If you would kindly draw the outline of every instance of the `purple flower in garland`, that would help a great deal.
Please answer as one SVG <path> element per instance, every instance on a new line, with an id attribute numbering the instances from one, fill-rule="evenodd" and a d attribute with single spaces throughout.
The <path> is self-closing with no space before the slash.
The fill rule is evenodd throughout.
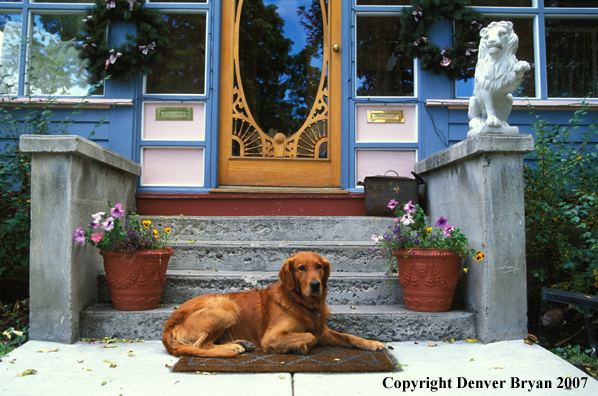
<path id="1" fill-rule="evenodd" d="M 443 228 L 447 225 L 448 221 L 447 219 L 442 216 L 437 220 L 436 225 L 438 227 Z"/>
<path id="2" fill-rule="evenodd" d="M 399 204 L 396 200 L 392 199 L 387 206 L 389 208 L 392 210 L 394 210 L 395 207 Z"/>

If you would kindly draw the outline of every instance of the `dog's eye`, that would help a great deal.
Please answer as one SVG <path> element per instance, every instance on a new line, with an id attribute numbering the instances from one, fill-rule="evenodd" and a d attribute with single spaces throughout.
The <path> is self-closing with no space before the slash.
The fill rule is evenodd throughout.
<path id="1" fill-rule="evenodd" d="M 316 269 L 320 270 L 321 268 L 322 270 L 322 265 L 318 264 L 317 266 L 316 264 Z"/>
<path id="2" fill-rule="evenodd" d="M 306 267 L 305 269 L 305 266 L 302 266 L 298 267 L 298 270 L 301 271 L 305 271 Z"/>

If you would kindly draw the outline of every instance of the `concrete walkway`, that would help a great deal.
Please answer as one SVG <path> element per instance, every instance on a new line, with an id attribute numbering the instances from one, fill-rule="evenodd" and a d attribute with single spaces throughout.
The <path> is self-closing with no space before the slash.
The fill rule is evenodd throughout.
<path id="1" fill-rule="evenodd" d="M 310 396 L 392 395 L 405 394 L 426 395 L 430 394 L 443 395 L 598 395 L 598 381 L 539 346 L 530 346 L 521 341 L 511 341 L 486 344 L 458 341 L 452 344 L 441 342 L 406 342 L 390 343 L 394 349 L 390 351 L 403 366 L 402 371 L 393 373 L 307 374 L 270 373 L 266 374 L 216 374 L 176 373 L 170 368 L 178 359 L 167 354 L 159 341 L 110 344 L 115 348 L 103 348 L 106 344 L 92 344 L 81 342 L 69 345 L 38 341 L 31 341 L 2 358 L 0 365 L 0 394 L 14 396 L 67 395 L 145 395 L 211 395 Z M 36 374 L 19 377 L 27 369 L 37 370 Z M 571 384 L 575 389 L 567 390 L 558 387 Z M 43 353 L 39 351 L 55 349 L 59 351 Z"/>

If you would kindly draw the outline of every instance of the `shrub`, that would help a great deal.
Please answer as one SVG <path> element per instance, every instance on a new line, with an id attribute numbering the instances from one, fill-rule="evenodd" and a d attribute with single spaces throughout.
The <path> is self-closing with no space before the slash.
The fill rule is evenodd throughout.
<path id="1" fill-rule="evenodd" d="M 12 88 L 3 76 L 0 85 L 0 95 L 4 99 L 0 105 L 0 141 L 4 146 L 0 150 L 0 276 L 11 275 L 29 263 L 30 217 L 30 202 L 31 196 L 30 181 L 31 169 L 30 156 L 19 151 L 19 137 L 24 134 L 67 134 L 67 129 L 73 123 L 75 115 L 81 113 L 81 107 L 87 103 L 84 96 L 67 117 L 57 122 L 53 121 L 56 117 L 52 109 L 56 106 L 57 78 L 63 74 L 64 61 L 57 61 L 52 66 L 54 79 L 48 96 L 41 107 L 35 107 L 32 95 L 27 96 L 24 103 L 17 102 L 17 98 L 8 94 Z M 36 76 L 30 73 L 26 88 L 36 80 Z M 101 119 L 93 128 L 89 135 L 93 136 L 96 128 L 105 120 Z M 103 83 L 102 82 L 95 85 L 89 94 Z"/>
<path id="2" fill-rule="evenodd" d="M 578 124 L 584 121 L 581 117 L 587 114 L 587 105 L 585 101 L 566 126 L 552 125 L 536 116 L 536 120 L 532 125 L 535 142 L 535 150 L 527 159 L 531 164 L 524 166 L 525 192 L 526 240 L 526 252 L 528 267 L 532 276 L 528 286 L 530 299 L 536 298 L 539 288 L 545 286 L 586 294 L 597 294 L 598 287 L 598 146 L 591 140 L 596 133 L 597 121 L 593 120 L 586 131 L 581 131 Z M 580 140 L 575 144 L 573 137 Z"/>

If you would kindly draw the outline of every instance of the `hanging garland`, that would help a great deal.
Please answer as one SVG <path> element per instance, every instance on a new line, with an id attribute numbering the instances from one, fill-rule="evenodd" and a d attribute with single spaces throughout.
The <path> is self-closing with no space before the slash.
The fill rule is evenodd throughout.
<path id="1" fill-rule="evenodd" d="M 401 43 L 405 43 L 405 52 L 408 57 L 419 58 L 421 69 L 439 74 L 444 73 L 451 79 L 468 79 L 474 76 L 479 40 L 479 32 L 482 28 L 483 15 L 469 7 L 469 0 L 413 0 L 412 7 L 405 10 L 401 18 L 402 28 L 400 36 Z M 455 22 L 453 41 L 453 46 L 448 46 L 441 50 L 438 46 L 430 42 L 428 35 L 428 29 L 433 23 L 443 19 Z"/>
<path id="2" fill-rule="evenodd" d="M 144 7 L 145 0 L 96 0 L 95 7 L 86 9 L 88 15 L 83 21 L 87 33 L 79 35 L 79 54 L 81 59 L 88 60 L 87 71 L 98 81 L 108 75 L 115 79 L 122 80 L 129 80 L 139 73 L 152 74 L 151 66 L 160 60 L 160 55 L 156 53 L 156 49 L 168 47 L 167 28 L 160 14 L 155 10 Z M 130 21 L 136 25 L 136 37 L 126 33 L 126 40 L 123 44 L 110 46 L 106 41 L 106 36 L 111 24 L 117 21 Z"/>

